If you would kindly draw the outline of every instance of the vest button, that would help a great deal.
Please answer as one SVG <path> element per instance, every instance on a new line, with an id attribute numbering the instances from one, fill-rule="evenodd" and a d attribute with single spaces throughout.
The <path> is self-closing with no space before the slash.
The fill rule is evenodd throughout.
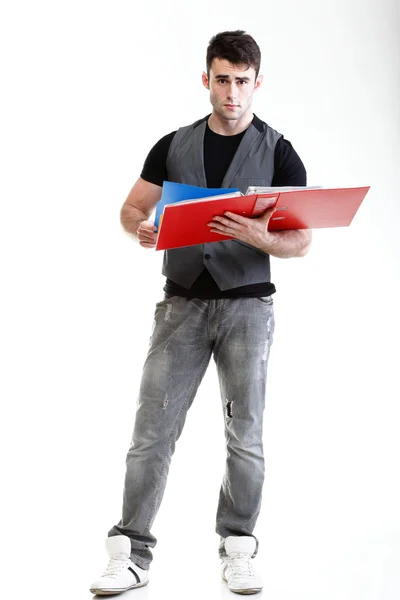
<path id="1" fill-rule="evenodd" d="M 210 254 L 205 254 L 204 258 L 208 260 L 209 259 L 211 258 Z"/>

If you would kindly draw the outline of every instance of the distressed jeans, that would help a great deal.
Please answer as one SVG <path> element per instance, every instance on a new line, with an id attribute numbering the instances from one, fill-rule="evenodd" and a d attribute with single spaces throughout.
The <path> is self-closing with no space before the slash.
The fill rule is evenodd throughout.
<path id="1" fill-rule="evenodd" d="M 108 536 L 124 534 L 131 539 L 131 561 L 148 570 L 153 556 L 151 550 L 157 541 L 150 531 L 163 497 L 172 455 L 183 428 L 186 417 L 212 356 L 215 360 L 225 421 L 225 431 L 227 455 L 226 468 L 220 491 L 216 522 L 216 532 L 220 536 L 219 555 L 225 557 L 224 540 L 227 536 L 251 536 L 260 511 L 265 468 L 262 440 L 268 358 L 274 331 L 273 301 L 271 297 L 253 298 L 195 299 L 166 295 L 164 299 L 156 304 L 154 325 L 147 356 L 143 368 L 132 440 L 126 459 L 126 471 L 123 495 L 122 519 L 108 532 Z"/>

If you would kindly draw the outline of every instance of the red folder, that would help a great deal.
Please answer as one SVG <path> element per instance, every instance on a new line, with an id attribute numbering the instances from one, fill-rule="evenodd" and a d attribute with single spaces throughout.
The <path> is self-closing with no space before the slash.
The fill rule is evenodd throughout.
<path id="1" fill-rule="evenodd" d="M 276 210 L 269 222 L 268 231 L 275 231 L 293 229 L 311 229 L 349 226 L 370 187 L 353 188 L 335 188 L 327 189 L 321 188 L 281 191 L 264 194 L 257 193 L 241 196 L 195 200 L 166 205 L 160 221 L 156 250 L 161 250 L 233 239 L 232 237 L 211 232 L 208 223 L 212 221 L 214 216 L 222 216 L 227 211 L 251 218 L 259 216 L 274 205 Z"/>

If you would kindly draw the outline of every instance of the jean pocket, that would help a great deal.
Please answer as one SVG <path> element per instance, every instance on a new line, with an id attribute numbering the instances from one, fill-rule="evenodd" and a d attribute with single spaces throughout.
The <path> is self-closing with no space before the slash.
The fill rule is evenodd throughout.
<path id="1" fill-rule="evenodd" d="M 179 297 L 177 296 L 165 293 L 164 294 L 164 298 L 158 302 L 156 304 L 157 308 L 159 306 L 161 306 L 175 298 Z"/>
<path id="2" fill-rule="evenodd" d="M 264 304 L 272 306 L 273 304 L 273 298 L 270 296 L 266 296 L 262 297 L 257 297 L 255 298 Z"/>

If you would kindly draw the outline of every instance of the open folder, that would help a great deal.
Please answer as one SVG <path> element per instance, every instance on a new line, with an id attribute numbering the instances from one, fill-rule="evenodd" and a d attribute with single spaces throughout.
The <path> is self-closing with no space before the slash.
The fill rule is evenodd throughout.
<path id="1" fill-rule="evenodd" d="M 157 203 L 154 224 L 157 228 L 159 225 L 159 221 L 164 209 L 165 205 L 190 200 L 219 196 L 227 194 L 231 195 L 236 193 L 241 194 L 237 188 L 206 188 L 173 182 L 163 181 L 161 200 Z"/>
<path id="2" fill-rule="evenodd" d="M 247 189 L 246 194 L 233 190 L 223 190 L 221 195 L 216 196 L 213 190 L 207 190 L 213 194 L 207 197 L 182 199 L 168 204 L 164 204 L 159 216 L 156 250 L 161 250 L 234 239 L 232 236 L 227 236 L 211 232 L 208 223 L 212 221 L 214 216 L 223 216 L 227 211 L 250 218 L 260 217 L 268 208 L 276 207 L 268 225 L 268 231 L 275 231 L 293 229 L 311 229 L 349 226 L 366 195 L 370 187 L 325 188 L 305 187 L 298 188 L 284 187 L 265 188 L 252 186 Z M 203 190 L 208 188 L 197 188 Z"/>

